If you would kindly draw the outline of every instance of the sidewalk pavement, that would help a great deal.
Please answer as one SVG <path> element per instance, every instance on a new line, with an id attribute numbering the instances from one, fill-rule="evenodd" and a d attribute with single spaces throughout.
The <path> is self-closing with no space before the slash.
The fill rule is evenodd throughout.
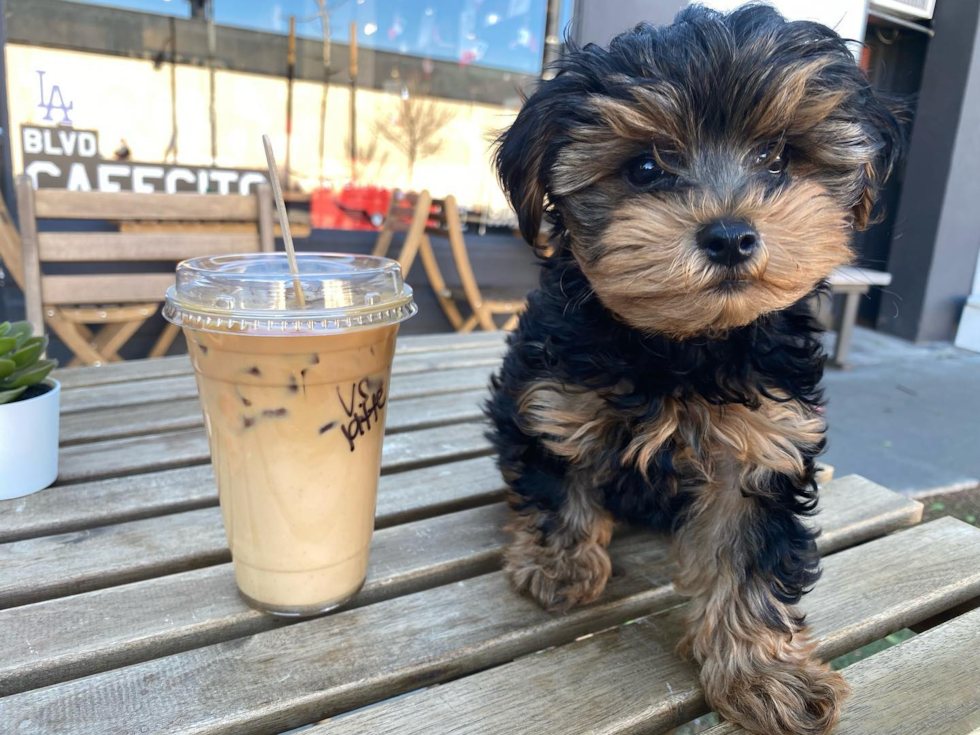
<path id="1" fill-rule="evenodd" d="M 874 331 L 858 328 L 854 335 L 848 371 L 828 368 L 825 378 L 829 432 L 828 450 L 822 460 L 834 466 L 837 477 L 854 472 L 896 491 L 919 494 L 980 486 L 980 354 L 958 349 L 947 343 L 917 345 Z"/>

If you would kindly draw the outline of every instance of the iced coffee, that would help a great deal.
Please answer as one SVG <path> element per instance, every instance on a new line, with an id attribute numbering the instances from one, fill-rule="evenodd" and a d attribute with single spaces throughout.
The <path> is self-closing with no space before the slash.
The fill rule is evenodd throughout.
<path id="1" fill-rule="evenodd" d="M 338 606 L 355 594 L 365 579 L 373 525 L 391 368 L 398 323 L 415 312 L 410 289 L 402 283 L 397 264 L 377 257 L 299 255 L 300 281 L 292 282 L 284 259 L 275 255 L 231 256 L 187 261 L 178 268 L 178 284 L 168 295 L 166 317 L 183 326 L 198 384 L 225 526 L 239 588 L 250 605 L 278 615 L 310 615 Z M 293 291 L 298 286 L 304 290 L 306 307 L 299 310 Z"/>

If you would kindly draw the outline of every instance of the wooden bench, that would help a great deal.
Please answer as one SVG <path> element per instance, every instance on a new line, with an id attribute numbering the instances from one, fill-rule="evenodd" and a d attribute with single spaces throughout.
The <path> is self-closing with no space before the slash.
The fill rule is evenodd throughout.
<path id="1" fill-rule="evenodd" d="M 39 334 L 46 324 L 76 356 L 72 364 L 100 365 L 120 360 L 119 350 L 158 309 L 167 287 L 173 283 L 173 271 L 159 272 L 53 275 L 43 272 L 42 263 L 90 263 L 100 265 L 160 261 L 171 263 L 194 256 L 274 250 L 273 207 L 269 185 L 259 185 L 254 196 L 77 192 L 58 190 L 34 190 L 29 177 L 22 175 L 17 180 L 21 249 L 20 264 L 27 316 Z M 39 231 L 40 220 L 65 220 L 77 223 L 96 220 L 122 223 L 122 232 L 64 231 Z M 149 353 L 152 358 L 165 354 L 179 330 L 168 324 Z M 126 231 L 125 224 L 146 221 L 179 223 L 181 230 Z M 95 333 L 88 325 L 100 325 Z"/>
<path id="2" fill-rule="evenodd" d="M 348 608 L 313 620 L 284 621 L 250 610 L 236 592 L 190 370 L 185 356 L 58 371 L 65 397 L 61 478 L 53 488 L 0 506 L 0 733 L 278 732 L 314 723 L 313 733 L 663 733 L 707 712 L 694 667 L 674 654 L 685 602 L 672 590 L 669 546 L 663 538 L 641 532 L 619 534 L 613 548 L 615 575 L 600 601 L 564 615 L 549 614 L 511 591 L 499 567 L 503 543 L 503 487 L 480 416 L 486 381 L 503 354 L 502 332 L 399 339 L 394 366 L 371 566 L 365 587 Z M 968 733 L 980 718 L 980 667 L 977 660 L 980 617 L 965 610 L 980 599 L 980 529 L 948 518 L 920 525 L 921 504 L 852 474 L 824 485 L 819 517 L 825 575 L 804 605 L 819 638 L 819 655 L 832 658 L 910 626 L 927 632 L 844 671 L 856 690 L 841 731 L 849 733 Z"/>
<path id="3" fill-rule="evenodd" d="M 834 272 L 829 281 L 832 295 L 843 295 L 844 301 L 835 319 L 831 317 L 832 304 L 823 304 L 821 318 L 826 328 L 833 328 L 836 333 L 836 341 L 830 363 L 837 367 L 844 368 L 848 366 L 847 360 L 856 323 L 860 298 L 868 293 L 872 287 L 886 287 L 891 283 L 892 277 L 890 273 L 855 267 L 843 267 Z"/>

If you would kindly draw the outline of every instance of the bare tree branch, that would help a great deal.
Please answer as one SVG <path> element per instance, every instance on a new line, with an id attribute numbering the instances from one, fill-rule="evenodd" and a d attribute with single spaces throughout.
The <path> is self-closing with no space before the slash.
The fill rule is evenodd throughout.
<path id="1" fill-rule="evenodd" d="M 371 126 L 373 132 L 388 141 L 408 159 L 409 180 L 411 183 L 415 165 L 418 161 L 436 154 L 442 149 L 444 141 L 440 136 L 441 131 L 456 117 L 456 111 L 440 105 L 431 98 L 406 92 L 402 94 L 398 102 L 394 104 L 391 114 L 381 120 L 374 121 Z"/>

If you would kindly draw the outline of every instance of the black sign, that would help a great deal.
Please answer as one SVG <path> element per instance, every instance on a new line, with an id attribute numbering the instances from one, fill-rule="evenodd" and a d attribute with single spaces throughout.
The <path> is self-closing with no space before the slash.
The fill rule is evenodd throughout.
<path id="1" fill-rule="evenodd" d="M 232 169 L 104 159 L 99 155 L 98 132 L 67 127 L 50 127 L 22 125 L 22 147 L 24 159 L 24 171 L 33 181 L 35 188 L 51 188 L 85 191 L 154 193 L 159 192 L 171 193 L 184 192 L 192 193 L 249 194 L 256 185 L 267 181 L 267 176 L 262 170 Z"/>

